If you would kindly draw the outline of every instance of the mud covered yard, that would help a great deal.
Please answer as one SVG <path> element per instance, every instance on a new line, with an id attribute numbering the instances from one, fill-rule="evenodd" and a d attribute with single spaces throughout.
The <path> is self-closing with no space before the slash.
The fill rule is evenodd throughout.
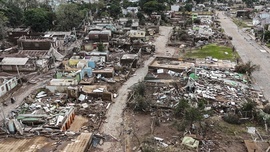
<path id="1" fill-rule="evenodd" d="M 139 151 L 166 151 L 170 152 L 187 151 L 199 151 L 204 152 L 208 151 L 233 152 L 246 152 L 248 145 L 244 142 L 254 140 L 254 137 L 259 138 L 260 135 L 264 139 L 269 139 L 262 125 L 260 125 L 251 119 L 244 123 L 238 124 L 231 124 L 226 122 L 222 119 L 223 114 L 220 114 L 218 109 L 213 109 L 203 113 L 203 117 L 199 119 L 195 116 L 189 116 L 193 119 L 190 119 L 185 115 L 177 113 L 177 108 L 170 107 L 178 102 L 172 100 L 168 101 L 156 101 L 155 96 L 158 96 L 156 91 L 162 88 L 164 92 L 169 89 L 171 94 L 174 90 L 169 87 L 174 85 L 162 84 L 162 87 L 153 87 L 153 83 L 146 83 L 145 98 L 148 105 L 138 104 L 135 107 L 133 102 L 128 102 L 128 105 L 124 112 L 125 126 L 124 132 L 126 135 L 126 150 Z M 190 137 L 199 143 L 198 145 L 193 147 L 185 144 L 182 140 L 187 137 Z M 260 142 L 261 145 L 256 144 L 256 148 L 265 151 L 269 145 L 267 142 Z M 248 127 L 255 128 L 259 134 L 253 135 L 248 132 Z M 173 94 L 168 96 L 171 98 L 178 98 Z M 207 102 L 202 106 L 207 108 Z M 201 113 L 192 112 L 196 115 L 202 114 Z M 179 83 L 178 88 L 183 87 Z M 209 101 L 212 105 L 213 102 Z M 181 111 L 185 111 L 182 108 Z"/>

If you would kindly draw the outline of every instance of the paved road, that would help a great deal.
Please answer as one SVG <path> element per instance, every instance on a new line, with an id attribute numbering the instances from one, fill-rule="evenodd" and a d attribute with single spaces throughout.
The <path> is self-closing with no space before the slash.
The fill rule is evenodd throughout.
<path id="1" fill-rule="evenodd" d="M 118 92 L 118 96 L 115 100 L 115 102 L 110 108 L 107 113 L 107 118 L 105 122 L 102 126 L 100 131 L 105 134 L 111 135 L 112 136 L 118 139 L 118 142 L 104 142 L 104 144 L 94 151 L 98 152 L 100 151 L 105 152 L 120 152 L 124 151 L 124 147 L 125 141 L 123 141 L 123 135 L 125 134 L 123 131 L 123 124 L 124 126 L 123 117 L 123 111 L 126 106 L 127 99 L 128 93 L 128 89 L 134 84 L 143 79 L 146 75 L 148 71 L 148 65 L 153 61 L 154 57 L 150 57 L 149 59 L 144 62 L 144 67 L 137 69 L 133 77 L 129 78 L 125 83 L 124 85 L 119 88 Z M 175 48 L 165 46 L 168 39 L 170 31 L 172 30 L 172 27 L 168 27 L 162 26 L 160 28 L 160 35 L 155 41 L 156 50 L 155 55 L 160 56 L 170 56 L 175 53 Z M 122 142 L 121 144 L 121 140 L 122 138 Z"/>
<path id="2" fill-rule="evenodd" d="M 260 49 L 264 49 L 262 47 L 248 37 L 243 31 L 239 30 L 237 26 L 233 23 L 231 19 L 227 17 L 221 12 L 218 13 L 220 18 L 222 28 L 224 29 L 226 34 L 233 37 L 232 43 L 236 48 L 237 51 L 241 57 L 244 62 L 251 61 L 255 64 L 260 65 L 260 70 L 253 73 L 253 75 L 255 82 L 256 86 L 260 88 L 263 92 L 267 100 L 269 100 L 270 98 L 270 54 L 266 52 L 261 52 Z"/>

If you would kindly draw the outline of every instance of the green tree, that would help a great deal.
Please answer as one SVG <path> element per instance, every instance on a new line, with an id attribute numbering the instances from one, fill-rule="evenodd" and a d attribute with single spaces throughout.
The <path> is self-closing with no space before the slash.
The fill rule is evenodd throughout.
<path id="1" fill-rule="evenodd" d="M 18 0 L 16 1 L 20 7 L 24 10 L 33 9 L 38 7 L 39 5 L 38 1 L 36 0 Z"/>
<path id="2" fill-rule="evenodd" d="M 266 30 L 264 34 L 264 42 L 268 42 L 267 43 L 270 41 L 270 31 L 268 30 Z"/>
<path id="3" fill-rule="evenodd" d="M 115 4 L 111 4 L 109 8 L 109 12 L 110 16 L 114 18 L 118 18 L 118 17 L 121 12 L 121 8 L 119 3 L 119 5 Z"/>
<path id="4" fill-rule="evenodd" d="M 160 3 L 154 0 L 152 1 L 146 2 L 143 6 L 143 11 L 149 15 L 153 13 L 154 12 L 161 12 L 165 10 L 166 8 L 167 7 L 162 4 L 164 3 Z"/>
<path id="5" fill-rule="evenodd" d="M 87 12 L 87 10 L 86 9 L 82 10 L 80 10 L 78 5 L 74 4 L 61 4 L 56 11 L 56 18 L 57 30 L 70 30 L 75 27 L 76 28 L 78 27 L 84 18 L 84 17 Z"/>
<path id="6" fill-rule="evenodd" d="M 193 7 L 193 5 L 191 4 L 186 4 L 184 7 L 186 11 L 191 12 Z"/>
<path id="7" fill-rule="evenodd" d="M 42 32 L 47 30 L 52 27 L 52 23 L 50 18 L 49 13 L 48 11 L 42 8 L 33 8 L 35 9 L 30 9 L 25 11 L 24 14 L 24 24 L 31 27 L 31 29 L 37 32 Z"/>
<path id="8" fill-rule="evenodd" d="M 195 18 L 197 19 L 194 19 L 193 23 L 196 24 L 201 24 L 201 20 L 199 18 Z"/>
<path id="9" fill-rule="evenodd" d="M 132 20 L 128 20 L 125 25 L 125 27 L 131 27 L 131 26 L 133 22 Z"/>
<path id="10" fill-rule="evenodd" d="M 200 110 L 196 108 L 190 107 L 192 108 L 187 109 L 185 115 L 185 119 L 189 121 L 191 125 L 193 122 L 194 122 L 202 120 L 203 116 L 202 118 L 202 114 Z"/>
<path id="11" fill-rule="evenodd" d="M 187 109 L 191 107 L 190 106 L 187 100 L 183 99 L 181 99 L 178 103 L 174 110 L 174 115 L 178 117 L 180 116 L 184 116 L 186 112 Z"/>
<path id="12" fill-rule="evenodd" d="M 6 33 L 5 32 L 5 26 L 7 25 L 8 19 L 4 14 L 4 13 L 0 11 L 0 33 L 1 31 L 0 35 L 0 39 L 3 39 L 4 38 Z"/>
<path id="13" fill-rule="evenodd" d="M 102 52 L 106 50 L 103 49 L 105 48 L 102 42 L 100 42 L 99 44 L 98 42 L 97 48 L 98 46 L 98 51 Z"/>
<path id="14" fill-rule="evenodd" d="M 137 16 L 139 20 L 145 19 L 145 15 L 144 17 L 143 13 L 139 12 L 138 11 Z"/>
<path id="15" fill-rule="evenodd" d="M 132 2 L 130 2 L 127 0 L 123 0 L 123 5 L 122 3 L 123 7 L 123 8 L 127 9 L 126 8 L 131 6 L 132 4 Z"/>
<path id="16" fill-rule="evenodd" d="M 23 20 L 22 21 L 23 17 L 23 10 L 14 3 L 10 2 L 9 2 L 5 4 L 7 8 L 3 9 L 4 14 L 8 19 L 8 26 L 14 27 L 17 26 L 21 25 Z"/>
<path id="17" fill-rule="evenodd" d="M 254 2 L 257 0 L 243 0 L 243 1 L 246 5 L 248 8 L 253 8 Z"/>

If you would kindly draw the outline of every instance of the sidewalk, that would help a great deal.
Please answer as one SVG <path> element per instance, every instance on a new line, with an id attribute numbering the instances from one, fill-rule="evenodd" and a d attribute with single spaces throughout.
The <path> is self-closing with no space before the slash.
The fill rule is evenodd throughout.
<path id="1" fill-rule="evenodd" d="M 246 33 L 248 36 L 260 46 L 268 53 L 270 53 L 270 49 L 265 45 L 263 45 L 258 42 L 256 42 L 256 40 L 255 36 L 251 35 L 250 33 Z"/>

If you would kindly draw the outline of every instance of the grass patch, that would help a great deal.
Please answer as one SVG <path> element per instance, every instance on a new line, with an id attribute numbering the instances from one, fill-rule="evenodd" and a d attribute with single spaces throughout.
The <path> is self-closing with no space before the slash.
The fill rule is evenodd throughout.
<path id="1" fill-rule="evenodd" d="M 246 23 L 238 19 L 233 18 L 233 22 L 239 27 L 240 27 L 244 28 L 249 27 Z"/>
<path id="2" fill-rule="evenodd" d="M 270 43 L 267 43 L 266 45 L 269 49 L 270 47 Z"/>
<path id="3" fill-rule="evenodd" d="M 187 52 L 184 57 L 189 58 L 204 58 L 208 56 L 212 56 L 214 58 L 225 60 L 232 60 L 234 61 L 236 57 L 238 57 L 237 51 L 233 52 L 232 48 L 225 46 L 221 46 L 214 44 L 208 44 L 210 45 L 206 45 L 201 49 L 194 50 L 190 52 Z M 226 52 L 228 53 L 225 53 Z"/>

